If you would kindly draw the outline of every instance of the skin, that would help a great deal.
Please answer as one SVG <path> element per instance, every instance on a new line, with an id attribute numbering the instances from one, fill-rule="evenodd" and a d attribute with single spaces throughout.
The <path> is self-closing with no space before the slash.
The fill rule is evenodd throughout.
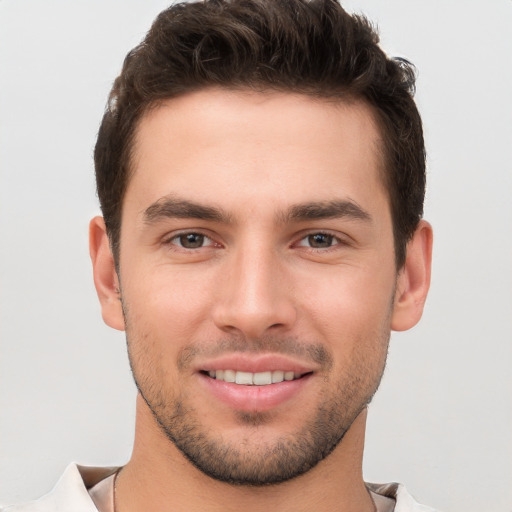
<path id="1" fill-rule="evenodd" d="M 119 271 L 117 276 L 102 218 L 91 221 L 90 238 L 95 280 L 105 322 L 112 327 L 126 330 L 131 364 L 138 386 L 136 438 L 132 458 L 122 471 L 117 486 L 117 510 L 259 510 L 272 506 L 282 511 L 373 510 L 373 504 L 365 488 L 361 470 L 367 404 L 378 386 L 385 363 L 390 330 L 405 330 L 419 322 L 429 285 L 432 237 L 431 227 L 422 220 L 407 248 L 406 264 L 396 272 L 389 199 L 382 180 L 378 130 L 370 108 L 361 102 L 335 104 L 295 94 L 217 90 L 213 88 L 170 100 L 147 114 L 138 127 L 132 164 L 134 171 L 123 202 Z M 331 453 L 300 476 L 269 487 L 232 485 L 207 475 L 189 461 L 168 437 L 191 425 L 192 431 L 184 440 L 196 436 L 221 449 L 212 460 L 223 460 L 240 472 L 276 473 L 284 453 L 272 457 L 279 442 L 292 445 L 298 438 L 317 438 L 309 430 L 319 425 Z M 264 357 L 278 359 L 278 364 L 298 366 L 309 375 L 291 395 L 273 406 L 247 395 L 244 407 L 218 399 L 203 372 L 226 357 L 257 366 Z M 326 426 L 326 408 L 334 424 Z"/>

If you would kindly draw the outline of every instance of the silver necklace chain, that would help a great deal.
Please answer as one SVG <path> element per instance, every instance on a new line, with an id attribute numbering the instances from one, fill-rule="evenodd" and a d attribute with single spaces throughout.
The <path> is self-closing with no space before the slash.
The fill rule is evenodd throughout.
<path id="1" fill-rule="evenodd" d="M 115 472 L 113 483 L 113 512 L 117 512 L 116 489 L 117 483 L 117 479 L 122 469 L 122 467 Z"/>

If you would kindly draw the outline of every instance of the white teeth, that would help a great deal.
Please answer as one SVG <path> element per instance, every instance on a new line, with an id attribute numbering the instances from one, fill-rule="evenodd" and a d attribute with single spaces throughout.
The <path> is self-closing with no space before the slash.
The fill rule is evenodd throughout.
<path id="1" fill-rule="evenodd" d="M 256 385 L 260 386 L 283 382 L 284 381 L 290 381 L 301 377 L 301 374 L 296 374 L 292 371 L 285 372 L 281 370 L 269 371 L 255 373 L 231 370 L 211 370 L 207 372 L 211 378 L 215 378 L 217 380 L 222 380 L 229 383 L 234 383 L 242 385 Z"/>
<path id="2" fill-rule="evenodd" d="M 279 370 L 277 370 L 272 372 L 272 383 L 278 383 L 283 381 L 284 379 L 284 372 Z"/>
<path id="3" fill-rule="evenodd" d="M 253 384 L 256 385 L 267 385 L 272 383 L 272 372 L 268 371 L 267 372 L 255 373 L 253 376 Z"/>
<path id="4" fill-rule="evenodd" d="M 224 376 L 223 380 L 226 382 L 231 382 L 229 383 L 236 382 L 236 372 L 232 370 L 224 370 Z"/>
<path id="5" fill-rule="evenodd" d="M 236 371 L 236 376 L 235 381 L 237 384 L 252 385 L 253 383 L 253 374 L 249 372 Z"/>

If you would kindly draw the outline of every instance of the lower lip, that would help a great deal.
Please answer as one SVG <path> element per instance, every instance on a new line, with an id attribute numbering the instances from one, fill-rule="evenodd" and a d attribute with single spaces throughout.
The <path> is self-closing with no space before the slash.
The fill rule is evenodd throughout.
<path id="1" fill-rule="evenodd" d="M 200 374 L 201 380 L 208 389 L 215 397 L 234 409 L 246 412 L 262 412 L 270 410 L 294 398 L 309 380 L 312 374 L 305 375 L 299 379 L 261 386 L 253 385 L 240 385 L 211 378 L 205 374 Z"/>

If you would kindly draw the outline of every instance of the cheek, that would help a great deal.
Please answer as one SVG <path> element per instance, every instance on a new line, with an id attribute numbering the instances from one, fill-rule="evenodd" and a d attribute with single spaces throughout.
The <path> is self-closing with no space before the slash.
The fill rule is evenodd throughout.
<path id="1" fill-rule="evenodd" d="M 141 309 L 165 317 L 173 317 L 177 319 L 185 313 L 189 314 L 200 309 L 208 297 L 208 290 L 211 286 L 208 275 L 197 271 L 193 272 L 172 268 L 168 265 L 162 265 L 150 274 L 143 276 L 136 281 L 132 281 L 131 290 L 127 291 L 133 299 L 137 301 Z"/>
<path id="2" fill-rule="evenodd" d="M 302 301 L 301 307 L 317 325 L 318 328 L 332 336 L 337 334 L 347 336 L 352 330 L 352 335 L 374 332 L 381 329 L 390 319 L 392 300 L 394 293 L 394 271 L 386 274 L 382 272 L 371 272 L 367 268 L 341 267 L 335 269 L 322 279 L 315 280 L 315 286 L 305 282 L 305 287 L 309 289 L 307 294 L 303 291 L 297 290 L 297 296 L 306 297 L 307 301 Z"/>
<path id="3" fill-rule="evenodd" d="M 175 342 L 201 324 L 207 316 L 208 308 L 211 301 L 209 294 L 211 287 L 208 275 L 172 268 L 166 265 L 162 265 L 150 274 L 143 274 L 131 273 L 138 278 L 131 279 L 129 283 L 122 283 L 123 299 L 130 315 L 132 325 L 136 325 L 141 334 L 150 332 L 159 337 L 163 337 L 170 342 Z"/>
<path id="4" fill-rule="evenodd" d="M 382 279 L 382 275 L 371 275 L 367 272 L 343 272 L 339 271 L 336 279 L 332 278 L 322 287 L 316 287 L 308 310 L 310 324 L 306 328 L 312 335 L 319 335 L 321 340 L 329 347 L 334 357 L 335 364 L 333 368 L 332 377 L 338 376 L 342 383 L 354 382 L 354 388 L 374 389 L 380 379 L 385 363 L 390 332 L 391 309 L 394 285 L 393 278 Z"/>

